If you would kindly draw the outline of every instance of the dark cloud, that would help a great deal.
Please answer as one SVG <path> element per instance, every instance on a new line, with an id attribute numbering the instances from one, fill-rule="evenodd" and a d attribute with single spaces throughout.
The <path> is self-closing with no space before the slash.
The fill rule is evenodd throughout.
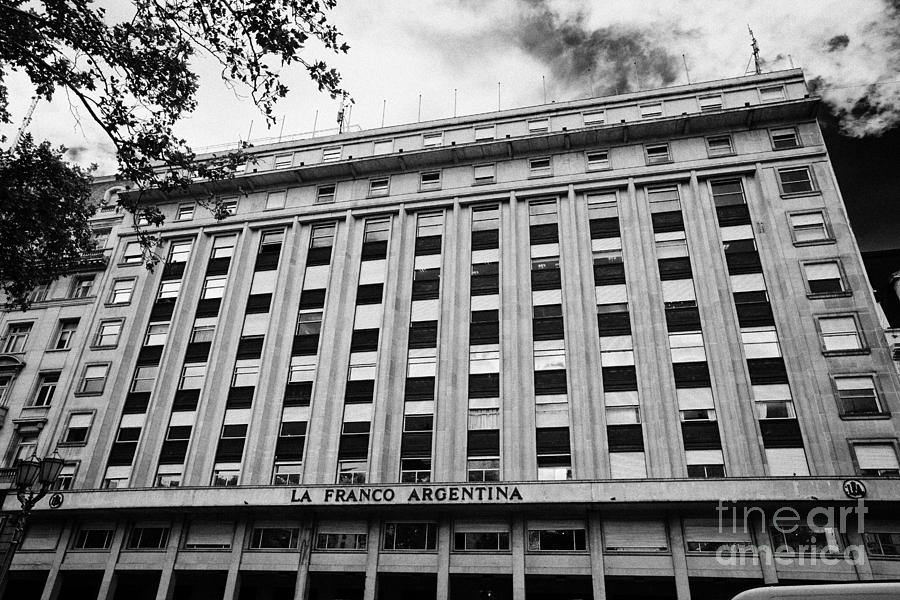
<path id="1" fill-rule="evenodd" d="M 74 162 L 78 162 L 84 153 L 90 150 L 87 146 L 75 146 L 67 148 L 64 156 L 68 160 Z"/>
<path id="2" fill-rule="evenodd" d="M 845 49 L 849 44 L 849 37 L 845 34 L 841 34 L 833 37 L 826 42 L 826 48 L 828 52 L 833 52 Z"/>

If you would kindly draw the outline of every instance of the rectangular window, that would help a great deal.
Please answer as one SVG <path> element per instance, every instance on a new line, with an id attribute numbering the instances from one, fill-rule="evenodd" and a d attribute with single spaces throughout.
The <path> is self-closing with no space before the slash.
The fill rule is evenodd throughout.
<path id="1" fill-rule="evenodd" d="M 721 136 L 714 136 L 706 138 L 709 157 L 730 155 L 734 153 L 731 135 L 723 135 Z"/>
<path id="2" fill-rule="evenodd" d="M 493 164 L 474 165 L 474 182 L 478 184 L 494 183 L 495 179 L 495 165 Z"/>
<path id="3" fill-rule="evenodd" d="M 423 148 L 430 148 L 439 147 L 443 145 L 443 132 L 438 132 L 436 133 L 428 133 L 423 135 Z"/>
<path id="4" fill-rule="evenodd" d="M 259 359 L 246 359 L 236 361 L 232 381 L 232 387 L 254 387 L 258 384 L 259 368 Z"/>
<path id="5" fill-rule="evenodd" d="M 817 211 L 813 212 L 789 214 L 789 220 L 793 238 L 795 243 L 811 243 L 825 241 L 829 241 L 832 239 L 826 223 L 825 216 L 822 211 Z"/>
<path id="6" fill-rule="evenodd" d="M 834 378 L 841 414 L 848 416 L 858 416 L 878 414 L 882 412 L 879 402 L 877 391 L 873 376 L 843 376 Z"/>
<path id="7" fill-rule="evenodd" d="M 606 169 L 610 168 L 608 151 L 603 150 L 601 151 L 591 151 L 586 153 L 588 170 L 594 170 Z"/>
<path id="8" fill-rule="evenodd" d="M 894 557 L 896 558 L 900 557 L 900 533 L 864 533 L 863 537 L 865 541 L 868 554 L 874 556 Z"/>
<path id="9" fill-rule="evenodd" d="M 275 156 L 274 161 L 274 167 L 276 170 L 281 169 L 285 169 L 291 167 L 293 162 L 293 154 L 281 154 Z"/>
<path id="10" fill-rule="evenodd" d="M 77 550 L 106 550 L 110 547 L 114 531 L 111 529 L 83 529 L 79 530 L 72 547 Z"/>
<path id="11" fill-rule="evenodd" d="M 94 279 L 94 275 L 88 276 L 78 276 L 73 278 L 69 296 L 71 298 L 85 298 L 91 295 Z"/>
<path id="12" fill-rule="evenodd" d="M 819 327 L 825 352 L 859 350 L 864 348 L 856 318 L 852 316 L 829 316 L 829 317 L 818 317 Z"/>
<path id="13" fill-rule="evenodd" d="M 213 246 L 210 258 L 213 259 L 230 258 L 233 256 L 237 235 L 225 235 L 223 236 L 217 236 L 213 238 Z"/>
<path id="14" fill-rule="evenodd" d="M 770 130 L 771 141 L 773 149 L 776 150 L 795 148 L 800 146 L 799 138 L 796 128 L 792 127 Z"/>
<path id="15" fill-rule="evenodd" d="M 476 142 L 481 141 L 493 140 L 495 137 L 495 125 L 487 125 L 485 126 L 476 126 L 474 130 L 474 136 Z"/>
<path id="16" fill-rule="evenodd" d="M 661 164 L 671 162 L 668 143 L 663 144 L 645 145 L 646 161 L 648 165 Z"/>
<path id="17" fill-rule="evenodd" d="M 341 158 L 341 148 L 342 147 L 338 146 L 333 147 L 323 148 L 322 161 L 325 162 L 330 162 L 339 161 Z"/>
<path id="18" fill-rule="evenodd" d="M 287 190 L 281 190 L 277 191 L 268 192 L 265 209 L 268 210 L 283 209 L 286 203 Z"/>
<path id="19" fill-rule="evenodd" d="M 653 104 L 641 105 L 640 110 L 641 118 L 653 118 L 662 116 L 662 103 L 654 103 Z"/>
<path id="20" fill-rule="evenodd" d="M 435 523 L 391 522 L 386 522 L 384 526 L 383 550 L 390 551 L 425 550 L 435 550 L 436 546 L 437 527 Z"/>
<path id="21" fill-rule="evenodd" d="M 718 208 L 728 206 L 741 205 L 746 204 L 741 179 L 729 179 L 727 180 L 716 180 L 710 181 L 710 186 L 715 206 Z"/>
<path id="22" fill-rule="evenodd" d="M 130 303 L 135 285 L 135 279 L 119 279 L 114 281 L 109 297 L 108 302 L 112 304 L 125 304 Z"/>
<path id="23" fill-rule="evenodd" d="M 480 531 L 464 532 L 456 531 L 454 534 L 454 551 L 508 551 L 510 548 L 510 535 L 508 531 Z"/>
<path id="24" fill-rule="evenodd" d="M 132 392 L 151 392 L 153 388 L 158 372 L 159 366 L 138 366 L 135 371 L 130 390 Z"/>
<path id="25" fill-rule="evenodd" d="M 374 147 L 373 154 L 378 155 L 389 154 L 393 152 L 393 140 L 379 140 L 374 142 Z"/>
<path id="26" fill-rule="evenodd" d="M 190 255 L 192 244 L 191 240 L 185 241 L 176 241 L 171 244 L 167 260 L 168 263 L 178 263 L 187 262 Z"/>
<path id="27" fill-rule="evenodd" d="M 254 528 L 251 536 L 250 549 L 294 549 L 298 547 L 299 533 L 299 528 L 262 527 L 258 528 Z"/>
<path id="28" fill-rule="evenodd" d="M 546 176 L 551 175 L 551 159 L 547 157 L 542 158 L 537 158 L 529 159 L 529 173 L 531 177 Z"/>
<path id="29" fill-rule="evenodd" d="M 143 251 L 139 242 L 128 242 L 125 247 L 122 258 L 121 264 L 138 264 L 142 262 L 143 258 Z"/>
<path id="30" fill-rule="evenodd" d="M 386 196 L 389 192 L 389 178 L 378 178 L 369 180 L 369 197 Z"/>
<path id="31" fill-rule="evenodd" d="M 707 112 L 711 112 L 721 110 L 723 106 L 722 96 L 718 94 L 708 95 L 700 96 L 698 100 L 699 102 L 700 111 L 704 113 Z"/>
<path id="32" fill-rule="evenodd" d="M 333 203 L 335 200 L 336 184 L 331 184 L 329 185 L 323 185 L 318 187 L 317 189 L 316 204 Z"/>
<path id="33" fill-rule="evenodd" d="M 65 463 L 57 479 L 51 489 L 61 491 L 72 489 L 77 471 L 78 467 L 78 463 Z"/>
<path id="34" fill-rule="evenodd" d="M 144 342 L 144 346 L 161 346 L 166 344 L 169 327 L 169 323 L 151 323 L 148 327 Z"/>
<path id="35" fill-rule="evenodd" d="M 134 527 L 130 532 L 126 546 L 127 549 L 138 550 L 164 550 L 167 545 L 169 537 L 169 527 Z"/>
<path id="36" fill-rule="evenodd" d="M 28 336 L 32 327 L 32 323 L 20 323 L 10 324 L 7 328 L 3 350 L 4 353 L 19 353 L 24 351 Z"/>
<path id="37" fill-rule="evenodd" d="M 46 372 L 39 375 L 38 385 L 31 406 L 38 407 L 47 407 L 51 405 L 52 399 L 61 373 L 57 371 L 55 372 Z M 0 394 L 1 399 L 3 394 Z"/>
<path id="38" fill-rule="evenodd" d="M 605 121 L 605 111 L 601 110 L 597 110 L 583 113 L 583 120 L 584 126 L 604 125 Z"/>
<path id="39" fill-rule="evenodd" d="M 157 300 L 169 299 L 173 299 L 177 298 L 181 285 L 181 280 L 175 280 L 173 281 L 164 281 L 161 283 L 158 291 Z"/>
<path id="40" fill-rule="evenodd" d="M 115 347 L 118 343 L 122 329 L 123 324 L 123 320 L 118 319 L 116 320 L 109 320 L 101 321 L 94 341 L 94 345 L 100 347 Z"/>
<path id="41" fill-rule="evenodd" d="M 182 204 L 179 204 L 176 215 L 176 221 L 188 221 L 193 219 L 195 207 L 194 203 L 186 203 Z"/>
<path id="42" fill-rule="evenodd" d="M 191 364 L 184 364 L 179 382 L 179 390 L 192 389 L 198 389 L 202 388 L 206 373 L 206 363 L 195 363 Z"/>
<path id="43" fill-rule="evenodd" d="M 365 550 L 367 546 L 367 533 L 361 533 L 322 532 L 320 526 L 320 530 L 316 535 L 315 550 L 326 551 L 358 551 Z"/>
<path id="44" fill-rule="evenodd" d="M 276 461 L 273 472 L 272 485 L 289 486 L 296 486 L 301 484 L 302 478 L 302 462 L 284 462 Z"/>
<path id="45" fill-rule="evenodd" d="M 534 120 L 528 120 L 528 130 L 530 134 L 549 132 L 549 119 L 536 119 Z"/>
<path id="46" fill-rule="evenodd" d="M 768 86 L 759 88 L 760 98 L 762 102 L 771 102 L 780 101 L 785 99 L 785 91 L 783 85 L 777 85 L 773 86 Z"/>
<path id="47" fill-rule="evenodd" d="M 777 173 L 782 194 L 786 195 L 795 194 L 807 193 L 815 191 L 815 184 L 809 167 L 797 167 L 795 168 L 788 168 L 778 169 Z"/>
<path id="48" fill-rule="evenodd" d="M 81 383 L 79 389 L 79 393 L 90 394 L 98 394 L 102 393 L 105 386 L 109 365 L 107 364 L 96 364 L 92 365 L 87 365 L 84 370 Z"/>
<path id="49" fill-rule="evenodd" d="M 225 212 L 229 216 L 234 216 L 237 212 L 238 200 L 235 198 L 222 198 L 221 201 L 221 205 Z"/>
<path id="50" fill-rule="evenodd" d="M 227 280 L 227 276 L 222 275 L 220 276 L 210 276 L 205 278 L 201 293 L 201 299 L 219 299 L 223 297 Z"/>
<path id="51" fill-rule="evenodd" d="M 827 261 L 829 262 L 805 263 L 803 266 L 807 283 L 807 289 L 810 294 L 828 294 L 845 292 L 846 288 L 838 261 Z"/>
<path id="52" fill-rule="evenodd" d="M 420 174 L 420 190 L 427 190 L 440 189 L 441 185 L 441 171 L 430 171 L 428 172 L 424 172 Z"/>
<path id="53" fill-rule="evenodd" d="M 76 332 L 79 321 L 79 319 L 66 319 L 60 320 L 56 338 L 53 348 L 56 350 L 69 349 Z"/>
<path id="54" fill-rule="evenodd" d="M 86 443 L 93 420 L 93 413 L 74 413 L 70 415 L 61 442 L 67 444 L 82 444 Z"/>
<path id="55" fill-rule="evenodd" d="M 587 549 L 585 529 L 528 529 L 527 539 L 528 550 L 534 552 L 570 552 L 583 551 Z"/>

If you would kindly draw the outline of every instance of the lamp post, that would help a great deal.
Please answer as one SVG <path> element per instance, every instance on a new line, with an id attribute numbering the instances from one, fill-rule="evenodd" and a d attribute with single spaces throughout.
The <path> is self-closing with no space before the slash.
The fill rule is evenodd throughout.
<path id="1" fill-rule="evenodd" d="M 61 472 L 65 461 L 55 452 L 51 456 L 40 459 L 34 453 L 30 458 L 22 460 L 16 465 L 14 482 L 17 498 L 21 506 L 20 511 L 16 514 L 14 528 L 9 548 L 0 567 L 0 590 L 5 585 L 11 563 L 16 551 L 24 536 L 26 526 L 32 509 L 50 490 Z"/>

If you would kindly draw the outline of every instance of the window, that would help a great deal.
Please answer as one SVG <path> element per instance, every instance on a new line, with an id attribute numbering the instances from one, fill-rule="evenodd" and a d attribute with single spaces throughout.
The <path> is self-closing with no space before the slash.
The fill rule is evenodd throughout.
<path id="1" fill-rule="evenodd" d="M 796 128 L 790 127 L 770 130 L 772 146 L 774 150 L 796 148 L 800 146 L 799 138 Z"/>
<path id="2" fill-rule="evenodd" d="M 441 185 L 441 171 L 430 171 L 428 172 L 424 172 L 420 174 L 420 189 L 423 190 L 440 189 Z"/>
<path id="3" fill-rule="evenodd" d="M 333 147 L 323 148 L 322 161 L 325 162 L 330 162 L 339 161 L 341 158 L 341 148 L 342 147 L 338 146 Z"/>
<path id="4" fill-rule="evenodd" d="M 320 186 L 317 189 L 316 204 L 326 203 L 331 203 L 335 201 L 336 184 L 332 184 Z"/>
<path id="5" fill-rule="evenodd" d="M 251 536 L 250 549 L 294 549 L 298 547 L 299 533 L 299 528 L 261 527 L 254 528 Z"/>
<path id="6" fill-rule="evenodd" d="M 88 276 L 78 276 L 73 278 L 69 295 L 70 298 L 85 298 L 89 296 L 91 292 L 94 280 L 94 275 Z"/>
<path id="7" fill-rule="evenodd" d="M 273 191 L 268 193 L 266 203 L 265 210 L 271 210 L 280 209 L 285 207 L 286 201 L 287 191 L 283 190 Z"/>
<path id="8" fill-rule="evenodd" d="M 113 529 L 91 529 L 83 528 L 78 531 L 73 545 L 74 549 L 81 550 L 102 550 L 109 549 L 112 539 L 113 533 Z"/>
<path id="9" fill-rule="evenodd" d="M 831 553 L 838 553 L 840 549 L 837 531 L 830 527 L 818 528 L 814 529 L 806 524 L 798 524 L 792 523 L 778 527 L 770 527 L 770 532 L 773 548 L 792 553 L 810 553 L 814 554 Z M 801 516 L 801 523 L 805 523 L 806 519 Z"/>
<path id="10" fill-rule="evenodd" d="M 132 392 L 151 392 L 153 388 L 158 372 L 159 367 L 155 365 L 151 366 L 138 366 L 135 371 L 130 390 Z"/>
<path id="11" fill-rule="evenodd" d="M 72 489 L 77 471 L 78 463 L 65 463 L 59 475 L 51 488 L 52 490 L 63 491 Z"/>
<path id="12" fill-rule="evenodd" d="M 79 319 L 66 319 L 60 320 L 55 342 L 53 346 L 53 350 L 58 350 L 69 349 L 77 329 Z"/>
<path id="13" fill-rule="evenodd" d="M 131 531 L 126 546 L 127 548 L 133 550 L 162 550 L 166 548 L 168 542 L 169 532 L 169 527 L 134 527 Z"/>
<path id="14" fill-rule="evenodd" d="M 61 442 L 67 444 L 82 444 L 86 443 L 93 418 L 93 413 L 74 413 L 70 415 Z"/>
<path id="15" fill-rule="evenodd" d="M 428 133 L 423 135 L 423 148 L 430 148 L 442 146 L 443 142 L 443 132 L 438 132 L 436 133 Z"/>
<path id="16" fill-rule="evenodd" d="M 592 151 L 586 153 L 588 170 L 594 170 L 605 169 L 610 168 L 608 151 L 603 150 L 601 151 Z"/>
<path id="17" fill-rule="evenodd" d="M 167 263 L 176 263 L 187 262 L 191 250 L 192 242 L 188 240 L 189 241 L 179 241 L 173 242 L 170 248 Z"/>
<path id="18" fill-rule="evenodd" d="M 232 387 L 254 387 L 258 384 L 259 368 L 259 359 L 249 359 L 247 360 L 238 360 L 235 365 L 232 382 Z"/>
<path id="19" fill-rule="evenodd" d="M 118 343 L 122 329 L 123 322 L 120 318 L 116 320 L 109 320 L 101 321 L 98 328 L 97 334 L 94 341 L 94 345 L 98 347 L 115 347 Z"/>
<path id="20" fill-rule="evenodd" d="M 536 119 L 534 120 L 528 120 L 528 130 L 530 134 L 549 132 L 549 119 Z"/>
<path id="21" fill-rule="evenodd" d="M 783 100 L 785 99 L 785 94 L 784 87 L 780 85 L 770 86 L 759 88 L 761 102 L 771 102 Z"/>
<path id="22" fill-rule="evenodd" d="M 900 533 L 864 533 L 863 537 L 865 541 L 868 554 L 872 556 L 900 557 Z"/>
<path id="23" fill-rule="evenodd" d="M 436 546 L 437 526 L 433 523 L 408 523 L 386 522 L 383 539 L 383 549 L 393 551 L 416 550 L 434 550 Z"/>
<path id="24" fill-rule="evenodd" d="M 500 481 L 500 458 L 482 457 L 468 459 L 467 464 L 467 480 L 470 482 L 479 482 Z M 498 412 L 497 409 L 485 409 L 479 412 L 488 412 L 495 416 Z M 470 420 L 474 411 L 470 409 Z"/>
<path id="25" fill-rule="evenodd" d="M 641 118 L 653 118 L 662 116 L 662 103 L 653 103 L 655 104 L 640 105 L 640 112 Z"/>
<path id="26" fill-rule="evenodd" d="M 818 317 L 819 327 L 825 352 L 862 350 L 864 345 L 855 316 L 847 316 L 840 316 Z"/>
<path id="27" fill-rule="evenodd" d="M 142 262 L 143 258 L 143 252 L 139 242 L 128 242 L 125 247 L 122 258 L 121 264 L 137 264 Z"/>
<path id="28" fill-rule="evenodd" d="M 792 233 L 793 239 L 795 243 L 812 243 L 824 241 L 831 241 L 831 236 L 827 226 L 824 213 L 821 211 L 801 213 L 789 214 L 789 221 Z"/>
<path id="29" fill-rule="evenodd" d="M 807 193 L 815 191 L 814 181 L 809 167 L 798 167 L 796 168 L 784 168 L 777 171 L 782 194 L 785 195 Z"/>
<path id="30" fill-rule="evenodd" d="M 54 372 L 47 372 L 39 374 L 38 385 L 31 406 L 38 407 L 47 407 L 51 405 L 52 399 L 60 376 L 60 372 L 56 371 Z"/>
<path id="31" fill-rule="evenodd" d="M 380 140 L 374 142 L 374 149 L 373 154 L 376 155 L 388 154 L 393 152 L 393 140 Z"/>
<path id="32" fill-rule="evenodd" d="M 283 462 L 274 464 L 272 484 L 281 486 L 300 485 L 302 480 L 302 463 L 298 462 Z"/>
<path id="33" fill-rule="evenodd" d="M 176 215 L 176 221 L 188 221 L 193 219 L 195 206 L 194 203 L 186 203 L 182 204 L 179 204 Z"/>
<path id="34" fill-rule="evenodd" d="M 114 281 L 109 297 L 108 302 L 112 304 L 125 304 L 130 303 L 135 285 L 135 279 L 119 279 Z"/>
<path id="35" fill-rule="evenodd" d="M 476 142 L 480 141 L 493 140 L 495 137 L 495 125 L 487 125 L 485 126 L 476 126 L 474 130 L 474 136 Z"/>
<path id="36" fill-rule="evenodd" d="M 714 136 L 706 138 L 709 157 L 730 155 L 734 153 L 731 136 L 725 135 L 721 136 Z"/>
<path id="37" fill-rule="evenodd" d="M 708 95 L 700 96 L 698 100 L 701 113 L 702 112 L 709 112 L 721 110 L 723 106 L 722 96 L 718 94 Z"/>
<path id="38" fill-rule="evenodd" d="M 212 276 L 206 277 L 202 288 L 201 299 L 217 299 L 223 297 L 227 279 L 227 276 L 221 275 L 223 276 Z"/>
<path id="39" fill-rule="evenodd" d="M 240 465 L 229 463 L 227 464 L 216 464 L 214 467 L 211 485 L 214 487 L 230 487 L 237 486 L 240 474 Z"/>
<path id="40" fill-rule="evenodd" d="M 16 353 L 23 352 L 30 332 L 32 327 L 32 323 L 20 323 L 10 324 L 7 328 L 3 350 L 4 353 Z"/>
<path id="41" fill-rule="evenodd" d="M 852 447 L 855 458 L 858 475 L 876 477 L 900 475 L 900 467 L 894 442 L 853 442 Z"/>
<path id="42" fill-rule="evenodd" d="M 586 544 L 586 533 L 584 529 L 563 529 L 529 529 L 527 538 L 528 548 L 529 551 L 543 551 L 558 552 L 585 551 L 587 547 Z"/>
<path id="43" fill-rule="evenodd" d="M 275 156 L 274 161 L 274 169 L 283 169 L 291 167 L 293 162 L 293 154 L 281 154 Z"/>
<path id="44" fill-rule="evenodd" d="M 98 249 L 107 249 L 109 235 L 111 231 L 110 229 L 97 229 L 93 230 L 95 246 Z"/>
<path id="45" fill-rule="evenodd" d="M 172 465 L 159 465 L 154 482 L 153 487 L 179 487 L 181 484 L 183 468 L 181 464 L 176 464 Z"/>
<path id="46" fill-rule="evenodd" d="M 493 164 L 474 165 L 474 184 L 480 184 L 493 183 L 495 180 L 495 165 Z"/>
<path id="47" fill-rule="evenodd" d="M 835 377 L 834 381 L 839 403 L 840 413 L 845 416 L 858 416 L 880 414 L 882 410 L 879 404 L 878 395 L 873 376 L 843 376 Z"/>
<path id="48" fill-rule="evenodd" d="M 181 285 L 181 280 L 175 280 L 173 281 L 163 281 L 160 286 L 157 298 L 158 300 L 169 299 L 173 299 L 177 298 Z"/>
<path id="49" fill-rule="evenodd" d="M 544 158 L 537 158 L 529 159 L 529 173 L 531 177 L 547 176 L 551 175 L 551 159 L 546 157 Z"/>
<path id="50" fill-rule="evenodd" d="M 167 340 L 167 336 L 169 328 L 169 323 L 151 323 L 148 327 L 144 342 L 144 346 L 160 346 L 165 344 Z"/>
<path id="51" fill-rule="evenodd" d="M 389 195 L 389 178 L 378 178 L 369 180 L 369 196 L 372 197 Z"/>
<path id="52" fill-rule="evenodd" d="M 223 236 L 217 236 L 213 238 L 213 246 L 210 258 L 213 259 L 229 258 L 233 256 L 236 239 L 236 235 L 227 235 Z"/>
<path id="53" fill-rule="evenodd" d="M 187 535 L 184 544 L 185 549 L 205 550 L 214 549 L 227 549 L 231 547 L 234 534 L 234 523 L 220 520 L 215 521 L 199 521 L 191 522 L 188 528 Z"/>
<path id="54" fill-rule="evenodd" d="M 109 364 L 94 364 L 92 365 L 87 365 L 84 370 L 81 383 L 79 387 L 79 393 L 86 394 L 99 394 L 103 392 L 109 367 Z"/>
<path id="55" fill-rule="evenodd" d="M 315 548 L 317 550 L 329 551 L 342 550 L 365 550 L 367 546 L 367 533 L 344 533 L 318 532 L 316 537 Z"/>
<path id="56" fill-rule="evenodd" d="M 588 112 L 583 113 L 583 122 L 585 126 L 601 125 L 605 123 L 605 111 L 601 110 Z"/>
<path id="57" fill-rule="evenodd" d="M 646 161 L 648 165 L 661 164 L 672 161 L 669 152 L 669 145 L 665 143 L 663 144 L 648 145 L 645 147 L 646 157 Z"/>
<path id="58" fill-rule="evenodd" d="M 846 291 L 841 269 L 837 261 L 827 261 L 829 262 L 805 263 L 803 266 L 807 283 L 807 289 L 810 294 L 828 294 L 841 293 Z"/>
<path id="59" fill-rule="evenodd" d="M 343 460 L 338 463 L 337 483 L 343 485 L 359 485 L 366 483 L 368 465 L 366 460 Z"/>
<path id="60" fill-rule="evenodd" d="M 198 389 L 202 388 L 206 372 L 206 363 L 197 363 L 193 364 L 185 364 L 183 367 L 178 389 L 182 390 L 187 389 Z"/>
<path id="61" fill-rule="evenodd" d="M 464 532 L 456 531 L 454 534 L 454 551 L 508 551 L 510 548 L 510 535 L 508 531 L 480 531 Z"/>

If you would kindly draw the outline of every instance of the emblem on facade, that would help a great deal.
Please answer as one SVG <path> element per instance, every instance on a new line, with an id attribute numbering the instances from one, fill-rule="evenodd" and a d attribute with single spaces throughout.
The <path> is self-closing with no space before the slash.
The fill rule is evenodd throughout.
<path id="1" fill-rule="evenodd" d="M 64 498 L 63 494 L 59 493 L 55 493 L 50 496 L 48 502 L 51 509 L 59 508 L 64 503 Z"/>
<path id="2" fill-rule="evenodd" d="M 868 492 L 862 481 L 855 479 L 850 479 L 843 482 L 843 490 L 846 496 L 853 499 L 857 499 L 864 498 Z"/>

